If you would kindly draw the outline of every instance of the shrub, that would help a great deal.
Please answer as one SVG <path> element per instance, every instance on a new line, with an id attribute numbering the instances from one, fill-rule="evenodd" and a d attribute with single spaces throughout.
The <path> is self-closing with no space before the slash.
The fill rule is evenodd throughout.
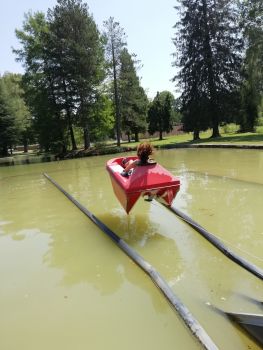
<path id="1" fill-rule="evenodd" d="M 226 124 L 222 126 L 223 133 L 227 134 L 236 133 L 239 129 L 239 125 L 232 123 L 228 124 Z"/>

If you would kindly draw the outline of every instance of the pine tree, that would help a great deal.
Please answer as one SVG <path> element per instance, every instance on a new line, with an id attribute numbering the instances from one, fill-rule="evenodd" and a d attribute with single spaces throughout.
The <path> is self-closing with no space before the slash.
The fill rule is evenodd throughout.
<path id="1" fill-rule="evenodd" d="M 48 125 L 53 132 L 46 137 L 45 148 L 50 147 L 52 143 L 62 142 L 64 148 L 66 142 L 64 138 L 69 133 L 72 149 L 77 148 L 74 132 L 74 127 L 79 126 L 83 128 L 85 149 L 90 146 L 90 128 L 89 121 L 93 106 L 96 102 L 100 83 L 104 80 L 105 73 L 104 56 L 102 38 L 92 17 L 89 13 L 87 5 L 80 0 L 58 0 L 56 6 L 48 11 L 47 18 L 41 13 L 27 15 L 22 31 L 16 31 L 17 35 L 23 47 L 15 52 L 20 60 L 25 64 L 26 72 L 24 81 L 27 86 L 28 97 L 34 116 L 36 113 L 38 121 L 35 125 L 39 128 L 40 139 L 44 140 Z M 60 129 L 55 132 L 54 127 L 58 127 Z"/>
<path id="2" fill-rule="evenodd" d="M 95 102 L 98 88 L 104 77 L 104 55 L 102 41 L 97 27 L 92 16 L 89 14 L 87 5 L 80 0 L 58 0 L 58 5 L 52 10 L 48 10 L 48 18 L 50 29 L 49 44 L 47 47 L 47 53 L 49 61 L 49 69 L 54 80 L 56 98 L 60 105 L 62 110 L 66 115 L 73 149 L 77 149 L 73 128 L 74 124 L 82 126 L 84 130 L 84 140 L 85 148 L 90 147 L 90 137 L 89 118 L 88 114 L 91 113 L 92 106 Z"/>
<path id="3" fill-rule="evenodd" d="M 119 93 L 120 109 L 122 128 L 128 136 L 130 142 L 130 135 L 133 134 L 135 135 L 135 141 L 138 142 L 139 140 L 139 132 L 145 132 L 146 128 L 146 119 L 148 100 L 143 88 L 140 85 L 140 81 L 137 75 L 135 65 L 137 63 L 135 60 L 135 56 L 131 56 L 125 47 L 120 54 L 120 62 L 121 64 L 120 68 L 119 81 Z"/>
<path id="4" fill-rule="evenodd" d="M 182 91 L 181 100 L 184 125 L 187 131 L 194 131 L 194 138 L 199 138 L 199 131 L 204 130 L 211 126 L 213 129 L 212 137 L 219 137 L 219 123 L 223 120 L 226 113 L 224 107 L 227 96 L 237 89 L 240 79 L 239 72 L 240 74 L 241 57 L 240 56 L 242 45 L 236 23 L 236 15 L 235 8 L 232 1 L 228 0 L 181 0 L 176 8 L 181 14 L 180 21 L 175 25 L 176 31 L 174 42 L 177 49 L 176 58 L 174 65 L 180 68 L 178 73 L 174 78 L 178 83 Z"/>
<path id="5" fill-rule="evenodd" d="M 262 0 L 250 0 L 241 2 L 241 26 L 243 30 L 246 51 L 245 54 L 245 58 L 242 71 L 243 73 L 243 80 L 241 90 L 241 109 L 238 121 L 240 125 L 240 131 L 246 132 L 249 131 L 253 133 L 258 116 L 258 111 L 263 93 L 263 4 Z"/>
<path id="6" fill-rule="evenodd" d="M 119 23 L 114 21 L 114 17 L 110 17 L 107 21 L 104 22 L 105 32 L 104 31 L 106 54 L 108 63 L 113 81 L 114 90 L 114 94 L 115 116 L 116 128 L 117 146 L 120 146 L 121 134 L 121 121 L 119 99 L 119 94 L 118 90 L 119 88 L 119 84 L 118 77 L 119 79 L 120 61 L 120 55 L 122 50 L 126 45 L 126 37 L 123 28 L 121 28 Z"/>
<path id="7" fill-rule="evenodd" d="M 16 35 L 20 42 L 22 48 L 13 50 L 17 57 L 16 59 L 22 62 L 25 68 L 25 73 L 22 80 L 25 93 L 25 99 L 33 119 L 33 124 L 35 132 L 35 136 L 41 148 L 47 151 L 56 144 L 60 144 L 64 153 L 66 149 L 66 139 L 65 137 L 67 124 L 63 114 L 61 112 L 60 104 L 56 96 L 56 82 L 52 75 L 52 71 L 49 67 L 50 61 L 47 54 L 47 47 L 49 43 L 49 25 L 44 14 L 40 12 L 33 14 L 29 12 L 25 16 L 25 20 L 23 24 L 22 30 L 16 30 Z"/>

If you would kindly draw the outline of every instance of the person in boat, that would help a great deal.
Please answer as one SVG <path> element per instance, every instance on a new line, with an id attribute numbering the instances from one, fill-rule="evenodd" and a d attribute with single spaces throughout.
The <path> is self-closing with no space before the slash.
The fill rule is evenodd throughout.
<path id="1" fill-rule="evenodd" d="M 124 169 L 121 174 L 123 176 L 129 176 L 132 169 L 138 166 L 140 166 L 157 163 L 152 159 L 150 157 L 153 153 L 153 149 L 152 145 L 148 142 L 143 142 L 138 145 L 137 149 L 137 153 L 138 159 L 134 160 L 136 161 L 131 160 L 127 160 L 126 158 L 123 159 L 122 164 L 124 168 Z"/>

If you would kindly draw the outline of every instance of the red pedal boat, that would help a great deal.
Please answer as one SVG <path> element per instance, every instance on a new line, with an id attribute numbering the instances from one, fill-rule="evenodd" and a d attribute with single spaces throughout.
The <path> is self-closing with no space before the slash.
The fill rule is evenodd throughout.
<path id="1" fill-rule="evenodd" d="M 146 165 L 138 166 L 134 168 L 132 174 L 127 177 L 122 176 L 121 174 L 124 169 L 122 165 L 123 157 L 119 158 L 110 159 L 106 164 L 106 168 L 109 172 L 114 193 L 128 214 L 140 196 L 149 196 L 149 198 L 156 198 L 171 207 L 172 202 L 176 195 L 180 187 L 180 180 L 160 165 L 157 163 L 149 163 Z M 127 157 L 126 160 L 134 160 L 139 159 L 136 157 Z"/>

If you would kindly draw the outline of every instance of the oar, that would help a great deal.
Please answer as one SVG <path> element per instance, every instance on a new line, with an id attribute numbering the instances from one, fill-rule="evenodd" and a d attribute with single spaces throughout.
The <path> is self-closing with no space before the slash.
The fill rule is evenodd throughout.
<path id="1" fill-rule="evenodd" d="M 44 176 L 52 183 L 71 201 L 94 223 L 108 236 L 112 239 L 114 243 L 130 257 L 142 270 L 148 274 L 155 284 L 161 291 L 173 307 L 179 314 L 183 320 L 194 336 L 195 336 L 205 349 L 212 350 L 218 349 L 209 336 L 196 319 L 192 316 L 190 312 L 186 307 L 174 293 L 167 283 L 155 268 L 146 261 L 132 248 L 101 221 L 67 192 L 55 181 L 51 178 L 48 174 L 44 173 Z"/>
<path id="2" fill-rule="evenodd" d="M 211 308 L 217 313 L 222 316 L 226 316 L 236 323 L 251 336 L 259 343 L 263 346 L 263 315 L 261 314 L 240 313 L 230 312 L 223 310 L 220 308 L 214 305 L 209 303 L 209 307 Z"/>
<path id="3" fill-rule="evenodd" d="M 263 270 L 252 263 L 241 257 L 239 255 L 232 251 L 219 239 L 216 236 L 209 232 L 188 216 L 179 210 L 174 207 L 170 207 L 162 203 L 166 208 L 167 208 L 174 213 L 184 221 L 187 223 L 203 236 L 226 256 L 233 261 L 262 280 L 263 280 Z"/>
<path id="4" fill-rule="evenodd" d="M 244 329 L 262 345 L 263 345 L 263 315 L 256 314 L 242 313 L 225 312 L 227 316 L 228 316 L 236 322 Z"/>
<path id="5" fill-rule="evenodd" d="M 259 343 L 263 346 L 263 315 L 261 314 L 239 313 L 223 311 L 224 310 L 216 309 L 220 312 L 223 313 L 229 317 L 229 318 L 235 322 L 251 336 Z"/>

